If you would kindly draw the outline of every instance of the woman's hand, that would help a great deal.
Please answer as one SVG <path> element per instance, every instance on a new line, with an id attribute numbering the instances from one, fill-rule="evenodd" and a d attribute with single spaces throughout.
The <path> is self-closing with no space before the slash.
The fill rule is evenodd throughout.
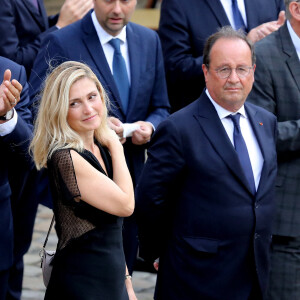
<path id="1" fill-rule="evenodd" d="M 131 278 L 127 278 L 126 280 L 125 278 L 125 282 L 127 291 L 129 298 L 129 300 L 137 300 L 137 298 L 134 291 L 132 284 L 132 282 Z"/>
<path id="2" fill-rule="evenodd" d="M 106 130 L 106 131 L 101 138 L 101 143 L 108 148 L 111 153 L 114 150 L 119 149 L 119 150 L 123 149 L 122 145 L 120 142 L 119 136 L 118 136 L 114 130 L 110 129 Z"/>

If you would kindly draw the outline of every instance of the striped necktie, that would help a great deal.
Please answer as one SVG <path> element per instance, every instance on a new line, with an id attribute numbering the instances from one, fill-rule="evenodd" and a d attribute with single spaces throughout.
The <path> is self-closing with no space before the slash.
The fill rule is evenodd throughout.
<path id="1" fill-rule="evenodd" d="M 248 181 L 252 194 L 255 194 L 256 192 L 254 177 L 249 155 L 246 144 L 242 135 L 241 129 L 240 126 L 240 113 L 236 113 L 238 114 L 232 115 L 227 116 L 230 117 L 233 122 L 234 126 L 234 131 L 233 135 L 234 139 L 234 146 L 239 158 L 242 167 L 244 171 L 244 173 Z"/>
<path id="2" fill-rule="evenodd" d="M 31 0 L 31 1 L 36 8 L 38 11 L 39 9 L 39 5 L 37 0 Z"/>
<path id="3" fill-rule="evenodd" d="M 238 7 L 237 0 L 232 0 L 232 10 L 233 16 L 235 27 L 236 30 L 241 29 L 243 29 L 245 32 L 246 27 L 244 22 L 242 16 Z"/>

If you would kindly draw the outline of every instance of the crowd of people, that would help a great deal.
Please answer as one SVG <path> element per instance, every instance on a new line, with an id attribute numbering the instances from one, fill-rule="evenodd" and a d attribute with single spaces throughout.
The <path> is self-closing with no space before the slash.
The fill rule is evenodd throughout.
<path id="1" fill-rule="evenodd" d="M 45 299 L 96 299 L 111 300 L 136 299 L 131 280 L 139 259 L 158 271 L 154 300 L 264 300 L 299 300 L 300 296 L 298 275 L 300 264 L 300 131 L 300 2 L 289 0 L 189 0 L 162 0 L 158 32 L 130 21 L 138 0 L 65 0 L 58 15 L 48 17 L 42 0 L 1 1 L 0 74 L 4 77 L 0 89 L 0 140 L 1 152 L 0 199 L 0 251 L 0 300 L 21 300 L 23 269 L 23 257 L 30 245 L 38 203 L 53 209 L 58 243 Z"/>

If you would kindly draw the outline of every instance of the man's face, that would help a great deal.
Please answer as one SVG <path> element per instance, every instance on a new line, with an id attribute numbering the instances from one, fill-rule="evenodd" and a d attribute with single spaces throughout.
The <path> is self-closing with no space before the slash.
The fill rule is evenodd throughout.
<path id="1" fill-rule="evenodd" d="M 205 65 L 202 66 L 205 78 L 207 88 L 214 101 L 227 110 L 234 112 L 238 110 L 244 103 L 252 88 L 254 77 L 255 64 L 251 70 L 250 67 L 252 67 L 251 50 L 245 41 L 238 39 L 221 38 L 215 42 L 211 50 L 210 57 L 210 64 L 208 69 Z M 221 78 L 216 70 L 219 70 L 223 68 L 227 68 L 232 69 L 228 78 Z M 250 70 L 246 77 L 239 77 L 236 72 L 236 68 L 241 68 Z"/>
<path id="2" fill-rule="evenodd" d="M 98 21 L 105 31 L 111 35 L 115 36 L 119 34 L 124 26 L 128 23 L 134 11 L 136 4 L 137 0 L 94 0 L 94 8 Z"/>

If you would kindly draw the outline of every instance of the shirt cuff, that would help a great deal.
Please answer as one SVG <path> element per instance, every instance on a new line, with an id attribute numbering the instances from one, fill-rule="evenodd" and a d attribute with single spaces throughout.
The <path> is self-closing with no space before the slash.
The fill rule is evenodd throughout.
<path id="1" fill-rule="evenodd" d="M 153 128 L 153 132 L 154 132 L 156 128 L 155 127 L 150 121 L 145 121 L 150 124 L 151 124 L 152 128 Z"/>
<path id="2" fill-rule="evenodd" d="M 11 133 L 12 133 L 16 126 L 18 118 L 18 115 L 15 109 L 13 107 L 13 118 L 4 123 L 0 124 L 0 136 L 5 136 Z"/>

